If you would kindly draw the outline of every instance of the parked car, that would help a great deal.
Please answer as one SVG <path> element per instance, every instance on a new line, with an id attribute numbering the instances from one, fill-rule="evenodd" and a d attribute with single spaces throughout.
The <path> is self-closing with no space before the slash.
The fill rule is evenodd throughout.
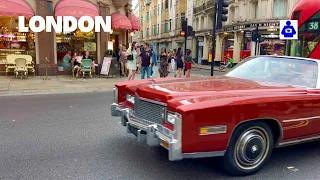
<path id="1" fill-rule="evenodd" d="M 189 79 L 178 78 L 169 78 L 141 80 L 117 83 L 114 89 L 114 102 L 111 106 L 112 116 L 120 116 L 122 125 L 126 127 L 127 131 L 137 136 L 138 141 L 142 141 L 151 146 L 162 146 L 168 150 L 169 161 L 174 161 L 189 158 L 197 158 L 223 156 L 222 163 L 226 171 L 234 175 L 247 175 L 255 173 L 261 169 L 269 159 L 274 148 L 320 139 L 320 107 L 319 60 L 303 58 L 282 56 L 255 56 L 246 58 L 229 72 L 222 76 L 205 77 Z"/>

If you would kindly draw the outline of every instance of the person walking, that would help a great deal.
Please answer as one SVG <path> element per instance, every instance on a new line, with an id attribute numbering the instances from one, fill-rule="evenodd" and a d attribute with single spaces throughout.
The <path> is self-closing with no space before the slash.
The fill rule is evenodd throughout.
<path id="1" fill-rule="evenodd" d="M 151 74 L 152 58 L 152 53 L 150 49 L 149 48 L 149 44 L 145 42 L 143 45 L 143 48 L 140 54 L 141 60 L 141 79 L 143 79 L 145 78 L 145 74 L 147 73 L 147 77 L 148 79 L 151 78 Z"/>
<path id="2" fill-rule="evenodd" d="M 168 64 L 167 69 L 168 73 L 172 72 L 171 71 L 171 57 L 173 53 L 173 50 L 171 49 L 170 48 L 167 54 L 168 63 L 166 64 Z"/>
<path id="3" fill-rule="evenodd" d="M 127 76 L 128 78 L 127 69 L 127 57 L 126 53 L 127 49 L 126 49 L 125 45 L 122 45 L 122 49 L 120 53 L 120 60 L 121 66 L 122 76 Z"/>
<path id="4" fill-rule="evenodd" d="M 178 50 L 176 56 L 177 71 L 175 75 L 173 76 L 176 77 L 178 76 L 180 79 L 182 75 L 182 72 L 184 64 L 182 60 L 183 54 L 180 47 L 179 49 L 178 47 Z"/>
<path id="5" fill-rule="evenodd" d="M 153 74 L 153 67 L 157 65 L 157 56 L 156 52 L 151 44 L 150 49 L 152 53 L 152 61 L 151 72 L 151 76 L 150 74 L 151 78 Z"/>
<path id="6" fill-rule="evenodd" d="M 171 62 L 171 71 L 174 73 L 176 73 L 176 49 L 174 49 L 171 55 L 171 60 L 170 58 Z"/>
<path id="7" fill-rule="evenodd" d="M 160 59 L 160 63 L 159 70 L 160 78 L 164 78 L 168 76 L 168 60 L 167 56 L 166 49 L 164 46 L 161 50 Z"/>
<path id="8" fill-rule="evenodd" d="M 182 61 L 184 62 L 186 70 L 186 78 L 190 78 L 190 76 L 192 65 L 193 64 L 197 67 L 196 63 L 194 62 L 191 55 L 192 52 L 189 48 L 187 51 L 187 56 L 186 54 L 183 58 L 182 56 Z"/>
<path id="9" fill-rule="evenodd" d="M 128 81 L 133 80 L 134 80 L 135 75 L 137 67 L 137 55 L 136 46 L 136 42 L 132 42 L 132 45 L 129 49 L 128 47 L 127 53 L 128 57 L 127 55 L 128 64 L 127 62 L 127 67 L 129 71 Z"/>

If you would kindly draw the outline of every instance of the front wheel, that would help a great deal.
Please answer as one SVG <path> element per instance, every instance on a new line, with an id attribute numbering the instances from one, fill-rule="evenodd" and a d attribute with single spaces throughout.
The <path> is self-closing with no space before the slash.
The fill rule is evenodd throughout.
<path id="1" fill-rule="evenodd" d="M 251 122 L 241 125 L 236 129 L 231 138 L 229 146 L 227 150 L 223 159 L 224 169 L 231 174 L 236 175 L 247 175 L 255 173 L 259 171 L 263 167 L 270 157 L 271 155 L 274 143 L 272 131 L 270 127 L 264 122 L 256 121 L 258 122 Z"/>

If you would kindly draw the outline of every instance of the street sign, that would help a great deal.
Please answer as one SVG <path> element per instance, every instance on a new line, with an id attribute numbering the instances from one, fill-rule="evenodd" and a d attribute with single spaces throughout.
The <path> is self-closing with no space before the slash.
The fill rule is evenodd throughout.
<path id="1" fill-rule="evenodd" d="M 296 20 L 280 20 L 280 34 L 279 32 L 280 39 L 285 40 L 293 40 L 298 39 L 298 21 Z"/>

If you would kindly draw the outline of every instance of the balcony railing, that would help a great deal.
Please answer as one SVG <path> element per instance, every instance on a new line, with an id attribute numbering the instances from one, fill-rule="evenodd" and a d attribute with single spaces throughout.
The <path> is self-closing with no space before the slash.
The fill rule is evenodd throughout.
<path id="1" fill-rule="evenodd" d="M 213 8 L 214 4 L 213 6 L 213 3 L 210 1 L 207 2 L 202 4 L 202 5 L 195 8 L 194 8 L 193 12 L 194 10 L 194 13 L 197 13 L 209 8 Z"/>

